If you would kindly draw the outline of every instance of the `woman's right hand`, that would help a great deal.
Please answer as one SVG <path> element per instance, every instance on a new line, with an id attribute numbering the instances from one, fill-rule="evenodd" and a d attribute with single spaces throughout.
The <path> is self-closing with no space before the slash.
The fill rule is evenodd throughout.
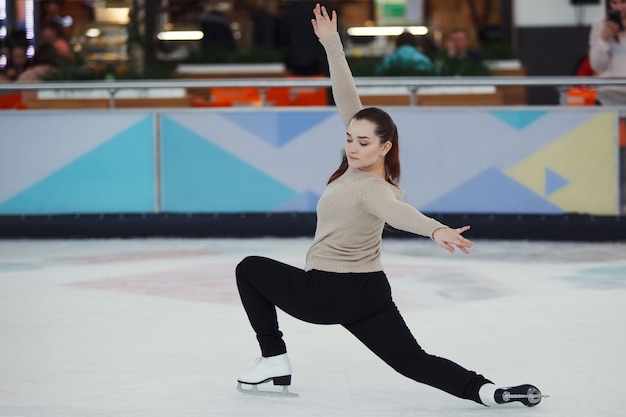
<path id="1" fill-rule="evenodd" d="M 602 39 L 606 42 L 609 42 L 611 38 L 614 38 L 619 35 L 619 28 L 618 24 L 610 20 L 606 20 L 604 26 L 603 30 L 601 34 Z"/>
<path id="2" fill-rule="evenodd" d="M 325 7 L 321 6 L 317 3 L 313 11 L 314 15 L 314 19 L 311 20 L 314 32 L 319 39 L 323 38 L 331 35 L 337 32 L 337 14 L 333 9 L 332 14 L 332 18 L 328 13 Z"/>

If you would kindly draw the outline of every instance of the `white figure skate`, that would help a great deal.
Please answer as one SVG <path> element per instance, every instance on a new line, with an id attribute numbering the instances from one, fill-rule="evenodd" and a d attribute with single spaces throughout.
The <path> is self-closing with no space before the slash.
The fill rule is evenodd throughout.
<path id="1" fill-rule="evenodd" d="M 292 368 L 286 352 L 285 354 L 269 357 L 261 357 L 256 360 L 257 364 L 252 368 L 239 375 L 237 389 L 241 392 L 253 395 L 268 396 L 291 397 L 298 397 L 298 394 L 292 393 L 287 389 L 291 382 Z M 257 386 L 264 383 L 272 381 L 274 386 L 282 386 L 282 391 L 260 391 Z"/>

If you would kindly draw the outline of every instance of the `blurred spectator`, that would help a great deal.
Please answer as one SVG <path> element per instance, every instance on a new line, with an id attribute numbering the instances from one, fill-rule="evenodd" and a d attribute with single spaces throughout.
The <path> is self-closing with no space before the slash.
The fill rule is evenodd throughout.
<path id="1" fill-rule="evenodd" d="M 432 62 L 428 56 L 424 54 L 423 49 L 420 45 L 417 38 L 409 32 L 404 32 L 395 39 L 396 50 L 393 53 L 384 57 L 383 61 L 379 64 L 375 70 L 376 75 L 397 76 L 423 75 L 433 73 L 433 66 Z"/>
<path id="2" fill-rule="evenodd" d="M 201 28 L 204 34 L 202 41 L 203 48 L 208 49 L 216 47 L 221 49 L 234 50 L 236 45 L 230 25 L 231 21 L 225 13 L 230 6 L 225 3 L 209 4 L 205 9 L 205 11 L 200 20 L 201 24 Z"/>
<path id="3" fill-rule="evenodd" d="M 291 75 L 302 76 L 307 76 L 325 74 L 329 74 L 326 57 L 324 50 L 321 44 L 311 28 L 311 18 L 313 9 L 319 1 L 299 0 L 295 0 L 283 14 L 280 24 L 280 37 L 281 45 L 285 46 L 286 50 L 286 55 L 284 61 L 286 67 Z"/>
<path id="4" fill-rule="evenodd" d="M 40 17 L 40 21 L 44 22 L 49 21 L 57 21 L 58 23 L 62 23 L 61 8 L 62 10 L 65 0 L 42 0 L 40 4 L 40 8 L 41 12 Z"/>
<path id="5" fill-rule="evenodd" d="M 434 66 L 434 62 L 437 57 L 438 53 L 438 48 L 430 35 L 422 35 L 417 38 L 418 45 L 418 49 L 429 58 Z"/>
<path id="6" fill-rule="evenodd" d="M 591 66 L 596 72 L 599 77 L 626 77 L 626 32 L 620 28 L 619 23 L 612 21 L 606 17 L 594 22 L 591 29 L 589 41 Z M 622 86 L 599 86 L 597 89 L 597 98 L 600 103 L 604 105 L 622 105 L 626 104 L 626 87 Z M 626 24 L 626 0 L 607 0 L 607 14 L 609 10 L 617 10 L 621 19 L 622 27 Z"/>
<path id="7" fill-rule="evenodd" d="M 9 57 L 7 66 L 6 73 L 7 78 L 11 81 L 15 81 L 19 76 L 22 73 L 28 68 L 29 62 L 26 53 L 26 46 L 22 44 L 15 44 L 11 49 Z"/>
<path id="8" fill-rule="evenodd" d="M 64 28 L 62 24 L 53 20 L 42 22 L 40 33 L 40 43 L 49 43 L 53 45 L 57 51 L 59 57 L 69 62 L 74 62 L 74 54 L 71 47 Z"/>
<path id="9" fill-rule="evenodd" d="M 253 24 L 253 43 L 259 46 L 269 48 L 275 48 L 277 45 L 277 19 L 275 15 L 276 2 L 274 1 L 257 0 L 250 9 L 249 16 Z"/>
<path id="10" fill-rule="evenodd" d="M 483 76 L 490 75 L 490 72 L 483 62 L 482 54 L 470 48 L 469 41 L 469 37 L 467 31 L 463 29 L 455 29 L 449 35 L 446 50 L 441 52 L 437 59 L 437 67 L 440 74 L 448 76 Z"/>
<path id="11" fill-rule="evenodd" d="M 21 82 L 38 82 L 53 79 L 58 75 L 59 69 L 59 57 L 56 48 L 51 43 L 44 43 L 37 46 L 32 62 L 31 66 L 19 75 L 16 81 Z"/>

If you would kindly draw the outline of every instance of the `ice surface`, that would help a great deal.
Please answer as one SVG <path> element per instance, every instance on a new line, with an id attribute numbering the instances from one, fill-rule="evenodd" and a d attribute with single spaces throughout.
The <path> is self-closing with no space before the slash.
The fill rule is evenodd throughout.
<path id="1" fill-rule="evenodd" d="M 259 351 L 236 292 L 233 268 L 245 255 L 264 255 L 302 267 L 310 239 L 140 239 L 132 240 L 30 240 L 0 241 L 0 416 L 106 417 L 233 416 L 446 416 L 513 415 L 517 416 L 622 417 L 626 411 L 626 362 L 623 355 L 626 342 L 626 244 L 606 244 L 478 241 L 471 255 L 450 255 L 426 239 L 385 240 L 382 258 L 399 308 L 424 350 L 453 360 L 503 385 L 532 383 L 551 396 L 533 409 L 514 404 L 498 409 L 479 406 L 416 383 L 395 373 L 339 326 L 315 326 L 278 314 L 294 368 L 291 390 L 300 398 L 257 398 L 236 391 L 236 374 L 253 365 Z"/>

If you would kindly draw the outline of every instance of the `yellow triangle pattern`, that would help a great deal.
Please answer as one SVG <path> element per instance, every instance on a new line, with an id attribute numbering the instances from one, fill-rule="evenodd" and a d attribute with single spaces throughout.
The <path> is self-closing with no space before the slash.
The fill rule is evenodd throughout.
<path id="1" fill-rule="evenodd" d="M 506 171 L 508 175 L 569 213 L 580 213 L 600 215 L 617 215 L 617 181 L 618 177 L 617 154 L 617 122 L 615 113 L 610 111 L 600 113 L 581 125 Z M 567 185 L 548 196 L 546 194 L 545 172 L 547 167 L 570 181 Z"/>

